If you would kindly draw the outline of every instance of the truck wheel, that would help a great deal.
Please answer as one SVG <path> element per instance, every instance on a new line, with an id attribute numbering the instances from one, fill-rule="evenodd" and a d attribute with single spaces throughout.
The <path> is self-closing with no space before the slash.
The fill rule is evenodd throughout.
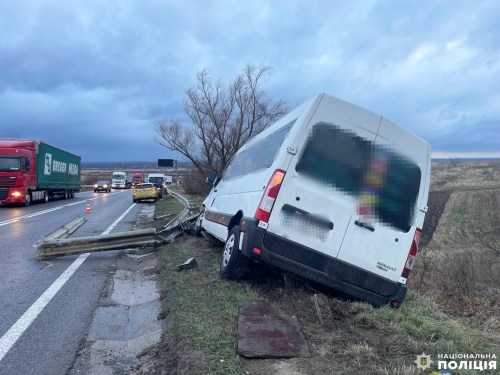
<path id="1" fill-rule="evenodd" d="M 49 199 L 49 196 L 48 191 L 45 191 L 44 194 L 44 203 L 48 203 Z"/>
<path id="2" fill-rule="evenodd" d="M 25 206 L 27 207 L 28 206 L 31 204 L 31 193 L 29 192 L 27 192 L 24 205 Z"/>
<path id="3" fill-rule="evenodd" d="M 240 228 L 237 224 L 229 232 L 224 248 L 220 263 L 220 274 L 222 278 L 236 280 L 242 277 L 247 269 L 248 258 L 242 254 L 239 248 Z"/>
<path id="4" fill-rule="evenodd" d="M 74 198 L 74 194 L 73 190 L 69 190 L 68 193 L 68 197 L 69 199 L 73 199 Z"/>

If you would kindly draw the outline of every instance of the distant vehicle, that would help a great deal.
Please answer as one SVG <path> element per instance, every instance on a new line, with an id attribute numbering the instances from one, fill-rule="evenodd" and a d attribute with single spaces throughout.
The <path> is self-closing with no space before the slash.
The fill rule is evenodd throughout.
<path id="1" fill-rule="evenodd" d="M 155 201 L 158 199 L 159 195 L 159 189 L 152 183 L 142 183 L 144 184 L 139 184 L 134 187 L 133 192 L 133 201 L 134 203 L 147 199 L 152 199 Z"/>
<path id="2" fill-rule="evenodd" d="M 113 172 L 112 177 L 112 182 L 111 187 L 114 189 L 122 188 L 126 189 L 130 189 L 132 186 L 132 181 L 133 177 L 130 173 L 122 172 Z"/>
<path id="3" fill-rule="evenodd" d="M 167 185 L 171 185 L 173 180 L 172 177 L 173 176 L 165 175 L 164 176 L 165 180 L 165 184 Z"/>
<path id="4" fill-rule="evenodd" d="M 133 185 L 134 186 L 138 184 L 144 183 L 145 181 L 145 177 L 144 173 L 135 173 L 133 177 L 132 183 Z"/>
<path id="5" fill-rule="evenodd" d="M 151 183 L 155 183 L 159 182 L 161 183 L 163 187 L 164 192 L 165 194 L 167 190 L 166 185 L 167 187 L 167 178 L 165 177 L 170 177 L 170 182 L 171 184 L 172 180 L 171 176 L 166 176 L 163 174 L 149 174 L 148 177 L 148 182 Z"/>
<path id="6" fill-rule="evenodd" d="M 22 204 L 27 207 L 34 201 L 41 200 L 45 202 L 56 196 L 66 199 L 74 198 L 75 192 L 81 190 L 81 157 L 38 140 L 14 139 L 2 138 L 0 142 L 0 204 Z"/>
<path id="7" fill-rule="evenodd" d="M 214 187 L 203 203 L 205 210 L 199 224 L 211 235 L 226 242 L 220 264 L 220 273 L 223 278 L 236 279 L 245 274 L 248 258 L 267 264 L 273 265 L 298 278 L 329 287 L 379 306 L 389 303 L 393 307 L 399 307 L 407 292 L 407 280 L 413 267 L 427 207 L 431 162 L 431 149 L 428 143 L 397 124 L 365 109 L 325 94 L 320 94 L 295 109 L 241 147 L 220 178 L 213 170 L 207 179 Z"/>
<path id="8" fill-rule="evenodd" d="M 99 191 L 111 192 L 111 185 L 110 181 L 104 180 L 100 181 L 98 181 L 94 186 L 94 192 L 101 192 Z"/>

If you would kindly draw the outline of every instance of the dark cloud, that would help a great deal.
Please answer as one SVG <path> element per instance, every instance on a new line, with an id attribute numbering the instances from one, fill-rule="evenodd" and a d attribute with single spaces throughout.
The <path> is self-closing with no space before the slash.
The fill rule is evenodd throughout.
<path id="1" fill-rule="evenodd" d="M 78 2 L 26 0 L 1 3 L 0 15 L 0 128 L 4 137 L 39 138 L 79 154 L 87 161 L 146 160 L 174 156 L 169 150 L 153 143 L 153 125 L 159 118 L 178 118 L 186 122 L 182 101 L 185 90 L 195 84 L 196 72 L 206 68 L 227 81 L 236 75 L 247 62 L 271 64 L 275 71 L 266 88 L 272 97 L 288 100 L 292 107 L 320 92 L 327 92 L 365 107 L 403 125 L 430 142 L 435 151 L 448 152 L 497 150 L 499 146 L 495 133 L 500 117 L 498 90 L 500 78 L 500 3 L 489 1 L 468 2 L 418 1 L 369 1 L 360 3 L 320 0 L 308 2 L 286 0 L 242 2 L 212 1 L 94 1 Z"/>

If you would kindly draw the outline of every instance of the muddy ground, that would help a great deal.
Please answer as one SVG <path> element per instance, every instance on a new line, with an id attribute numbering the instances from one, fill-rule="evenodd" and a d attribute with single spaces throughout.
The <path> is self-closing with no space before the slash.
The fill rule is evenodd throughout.
<path id="1" fill-rule="evenodd" d="M 430 241 L 438 225 L 440 219 L 444 211 L 447 202 L 451 194 L 451 191 L 438 191 L 434 192 L 430 192 L 428 199 L 428 210 L 426 214 L 424 223 L 419 244 L 420 247 L 425 247 Z"/>

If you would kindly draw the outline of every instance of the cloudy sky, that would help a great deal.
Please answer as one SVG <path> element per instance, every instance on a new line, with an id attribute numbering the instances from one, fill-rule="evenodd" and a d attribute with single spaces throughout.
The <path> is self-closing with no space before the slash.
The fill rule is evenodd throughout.
<path id="1" fill-rule="evenodd" d="M 275 70 L 265 88 L 271 98 L 287 100 L 294 107 L 320 92 L 325 92 L 367 108 L 408 128 L 431 144 L 435 156 L 500 156 L 500 1 L 430 1 L 426 0 L 392 1 L 237 0 L 233 1 L 184 0 L 180 1 L 86 0 L 77 1 L 57 0 L 0 0 L 0 138 L 37 138 L 81 155 L 83 161 L 151 161 L 179 156 L 153 142 L 153 124 L 161 118 L 185 120 L 182 101 L 185 90 L 195 85 L 196 73 L 205 68 L 211 69 L 213 76 L 229 82 L 247 63 L 272 65 Z"/>

